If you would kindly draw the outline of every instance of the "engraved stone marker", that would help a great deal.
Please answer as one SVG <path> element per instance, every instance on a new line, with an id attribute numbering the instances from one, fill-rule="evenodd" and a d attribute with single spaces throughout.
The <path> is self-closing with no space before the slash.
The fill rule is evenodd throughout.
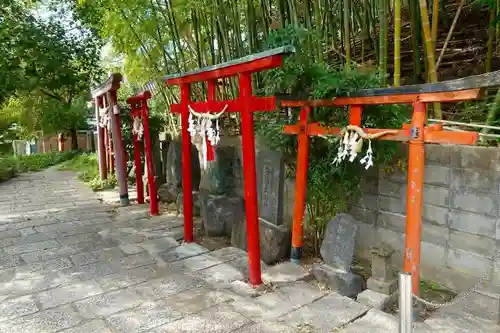
<path id="1" fill-rule="evenodd" d="M 274 225 L 282 225 L 284 218 L 284 194 L 285 166 L 282 156 L 279 152 L 263 150 L 259 152 L 257 156 L 257 176 L 258 198 L 259 218 Z"/>
<path id="2" fill-rule="evenodd" d="M 325 233 L 324 239 L 320 251 L 321 255 L 325 262 L 327 264 L 343 271 L 349 272 L 354 257 L 355 241 L 358 228 L 352 216 L 348 214 L 337 214 L 333 220 L 329 221 Z"/>

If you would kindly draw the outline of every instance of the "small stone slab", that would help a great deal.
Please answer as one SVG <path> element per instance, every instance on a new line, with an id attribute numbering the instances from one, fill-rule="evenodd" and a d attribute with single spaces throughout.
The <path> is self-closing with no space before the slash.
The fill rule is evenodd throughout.
<path id="1" fill-rule="evenodd" d="M 266 322 L 261 322 L 249 325 L 235 331 L 234 333 L 300 333 L 300 331 L 289 326 L 284 325 L 279 323 L 268 321 L 264 321 Z"/>
<path id="2" fill-rule="evenodd" d="M 8 332 L 39 333 L 43 332 L 46 333 L 52 333 L 80 324 L 82 321 L 81 317 L 68 305 L 32 314 L 3 322 L 0 322 L 0 332 Z"/>
<path id="3" fill-rule="evenodd" d="M 115 314 L 107 318 L 107 320 L 113 328 L 116 333 L 144 332 L 150 329 L 170 322 L 181 318 L 182 317 L 181 313 L 169 306 L 171 301 L 163 300 L 157 300 L 143 303 L 139 307 Z"/>
<path id="4" fill-rule="evenodd" d="M 270 310 L 265 314 L 265 318 L 271 319 L 287 313 L 312 302 L 324 296 L 324 293 L 310 284 L 302 281 L 300 281 L 293 284 L 284 286 L 271 293 L 265 294 L 256 298 L 255 301 Z"/>
<path id="5" fill-rule="evenodd" d="M 260 294 L 258 289 L 243 281 L 237 280 L 236 280 L 230 283 L 230 289 L 235 293 L 240 296 L 247 297 L 256 297 L 260 295 Z"/>
<path id="6" fill-rule="evenodd" d="M 469 314 L 467 313 L 442 313 L 435 317 L 432 316 L 425 321 L 425 329 L 420 330 L 416 330 L 416 333 L 468 333 L 472 332 L 491 333 L 499 333 L 499 325 L 496 323 L 487 321 Z"/>
<path id="7" fill-rule="evenodd" d="M 366 313 L 370 308 L 349 298 L 333 293 L 332 293 L 326 296 L 284 316 L 282 318 L 287 324 L 297 328 L 304 326 L 308 326 L 313 328 L 312 332 L 323 333 L 331 333 L 336 329 L 352 321 Z M 367 333 L 372 332 L 366 331 Z"/>
<path id="8" fill-rule="evenodd" d="M 188 315 L 193 314 L 231 300 L 231 297 L 229 293 L 225 291 L 214 291 L 203 288 L 195 288 L 180 292 L 169 298 L 168 302 L 169 306 L 184 315 Z"/>
<path id="9" fill-rule="evenodd" d="M 113 333 L 104 320 L 102 320 L 96 319 L 98 320 L 93 320 L 77 326 L 71 328 L 60 332 L 61 333 Z"/>
<path id="10" fill-rule="evenodd" d="M 321 255 L 327 265 L 349 272 L 354 257 L 355 241 L 357 233 L 358 227 L 352 216 L 348 214 L 337 214 L 333 220 L 329 221 L 326 229 L 325 234 L 320 250 Z"/>
<path id="11" fill-rule="evenodd" d="M 366 289 L 357 295 L 357 301 L 362 304 L 363 304 L 372 308 L 378 309 L 383 311 L 390 303 L 397 298 L 397 294 L 389 295 L 384 294 L 370 289 Z"/>
<path id="12" fill-rule="evenodd" d="M 2 321 L 31 314 L 37 312 L 38 308 L 35 302 L 33 295 L 29 295 L 7 300 L 1 303 L 0 304 L 0 321 Z"/>
<path id="13" fill-rule="evenodd" d="M 242 257 L 246 257 L 248 256 L 247 252 L 239 248 L 233 247 L 226 247 L 210 252 L 210 255 L 219 259 L 223 262 L 225 262 Z"/>
<path id="14" fill-rule="evenodd" d="M 243 257 L 237 258 L 230 261 L 228 261 L 225 263 L 233 267 L 242 273 L 244 277 L 249 277 L 249 269 L 248 254 Z M 260 266 L 261 264 L 261 269 L 264 270 L 268 267 L 267 266 L 261 259 Z"/>
<path id="15" fill-rule="evenodd" d="M 226 287 L 230 282 L 237 280 L 243 280 L 244 276 L 241 271 L 228 264 L 222 263 L 222 264 L 205 269 L 198 271 L 201 277 L 207 282 L 213 285 Z"/>
<path id="16" fill-rule="evenodd" d="M 104 292 L 96 282 L 92 280 L 89 280 L 81 283 L 64 286 L 39 293 L 38 297 L 43 308 L 44 309 L 52 308 L 60 305 L 83 299 L 88 297 L 93 296 L 104 293 Z"/>
<path id="17" fill-rule="evenodd" d="M 130 288 L 132 288 L 144 298 L 153 300 L 162 298 L 166 298 L 172 295 L 188 289 L 202 287 L 206 285 L 202 280 L 191 275 L 173 274 L 163 277 L 145 282 Z"/>
<path id="18" fill-rule="evenodd" d="M 312 273 L 317 280 L 321 282 L 326 284 L 331 289 L 336 291 L 341 295 L 353 298 L 360 293 L 363 289 L 364 281 L 362 277 L 356 274 L 342 270 L 336 269 L 328 265 L 324 264 L 318 264 L 313 266 Z"/>
<path id="19" fill-rule="evenodd" d="M 6 253 L 13 255 L 17 254 L 21 254 L 31 252 L 49 249 L 59 247 L 60 245 L 57 241 L 53 240 L 46 240 L 46 241 L 31 243 L 22 244 L 13 246 L 7 247 L 3 249 Z"/>
<path id="20" fill-rule="evenodd" d="M 160 268 L 156 265 L 147 265 L 126 270 L 126 271 L 113 274 L 107 275 L 97 280 L 102 289 L 106 291 L 110 291 L 124 288 L 144 282 L 158 277 L 165 273 L 164 269 Z"/>
<path id="21" fill-rule="evenodd" d="M 397 291 L 398 287 L 398 280 L 394 279 L 390 281 L 385 281 L 377 279 L 370 277 L 367 281 L 367 288 L 372 290 L 386 295 L 390 295 Z"/>
<path id="22" fill-rule="evenodd" d="M 88 298 L 74 303 L 74 306 L 83 317 L 91 319 L 93 318 L 107 316 L 117 312 L 138 306 L 142 300 L 139 295 L 129 288 Z"/>
<path id="23" fill-rule="evenodd" d="M 198 244 L 194 243 L 187 243 L 170 250 L 169 252 L 160 253 L 160 257 L 166 262 L 173 262 L 184 259 L 192 257 L 209 252 L 209 250 Z"/>
<path id="24" fill-rule="evenodd" d="M 164 238 L 153 239 L 143 242 L 140 246 L 150 253 L 161 253 L 169 250 L 180 245 L 179 244 L 174 238 L 168 237 L 162 237 Z"/>
<path id="25" fill-rule="evenodd" d="M 312 277 L 310 272 L 301 266 L 290 262 L 283 262 L 267 269 L 262 275 L 262 278 L 265 283 L 275 284 L 276 285 L 292 283 L 298 281 L 307 281 Z"/>
<path id="26" fill-rule="evenodd" d="M 376 309 L 371 309 L 362 317 L 349 324 L 343 329 L 339 332 L 346 333 L 399 333 L 398 323 L 395 317 L 391 315 Z"/>
<path id="27" fill-rule="evenodd" d="M 250 323 L 250 321 L 239 313 L 235 311 L 232 307 L 226 304 L 222 304 L 205 310 L 198 313 L 159 327 L 151 331 L 151 333 L 190 333 L 195 332 L 218 333 L 228 333 L 233 331 Z"/>
<path id="28" fill-rule="evenodd" d="M 222 264 L 220 260 L 214 257 L 209 254 L 203 254 L 197 256 L 185 259 L 175 262 L 175 265 L 186 268 L 192 271 L 197 271 L 208 268 L 214 266 Z"/>
<path id="29" fill-rule="evenodd" d="M 117 216 L 115 217 L 117 222 L 136 220 L 149 217 L 150 211 L 149 204 L 133 204 L 133 205 L 122 207 L 117 207 Z"/>

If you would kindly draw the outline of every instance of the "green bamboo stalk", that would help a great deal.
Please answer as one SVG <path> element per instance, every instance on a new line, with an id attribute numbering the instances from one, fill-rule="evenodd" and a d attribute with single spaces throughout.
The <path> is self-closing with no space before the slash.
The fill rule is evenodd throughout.
<path id="1" fill-rule="evenodd" d="M 495 35 L 495 27 L 493 24 L 496 14 L 496 10 L 492 7 L 489 12 L 490 16 L 489 17 L 488 38 L 487 47 L 487 55 L 485 68 L 485 72 L 491 72 L 492 68 L 493 48 L 493 42 Z"/>
<path id="2" fill-rule="evenodd" d="M 394 86 L 396 87 L 400 86 L 401 72 L 401 62 L 400 64 L 401 58 L 401 0 L 394 0 Z"/>
<path id="3" fill-rule="evenodd" d="M 436 72 L 435 67 L 436 64 L 435 59 L 435 54 L 433 46 L 429 20 L 426 0 L 419 0 L 422 28 L 424 33 L 426 52 L 427 50 L 427 62 L 429 73 L 428 71 L 429 78 L 432 83 L 436 83 L 438 81 Z M 434 103 L 434 117 L 437 119 L 441 119 L 442 115 L 440 103 Z"/>
<path id="4" fill-rule="evenodd" d="M 418 12 L 419 10 L 417 3 L 417 0 L 409 0 L 410 19 L 411 29 L 412 32 L 411 37 L 413 56 L 413 68 L 414 66 L 413 75 L 413 80 L 416 84 L 421 73 L 421 68 L 420 41 L 421 37 L 420 30 L 421 32 L 419 18 Z"/>
<path id="5" fill-rule="evenodd" d="M 380 29 L 379 34 L 379 68 L 382 75 L 382 84 L 384 87 L 387 83 L 386 77 L 387 71 L 387 52 L 386 48 L 387 26 L 387 15 L 386 11 L 387 7 L 387 0 L 379 0 L 379 25 Z"/>
<path id="6" fill-rule="evenodd" d="M 351 65 L 351 57 L 350 36 L 350 0 L 344 0 L 343 12 L 344 42 L 344 46 L 346 62 L 346 68 L 349 68 Z"/>

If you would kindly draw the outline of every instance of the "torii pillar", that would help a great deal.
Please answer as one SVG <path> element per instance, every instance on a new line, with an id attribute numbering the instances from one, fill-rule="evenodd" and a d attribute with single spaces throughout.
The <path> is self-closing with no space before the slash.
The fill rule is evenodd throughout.
<path id="1" fill-rule="evenodd" d="M 115 155 L 114 160 L 116 164 L 116 176 L 119 189 L 120 203 L 123 207 L 129 205 L 129 200 L 126 167 L 125 153 L 120 123 L 119 110 L 117 103 L 117 90 L 119 89 L 122 76 L 118 73 L 114 73 L 102 84 L 92 91 L 92 98 L 94 99 L 96 107 L 96 117 L 98 129 L 98 153 L 100 173 L 101 179 L 106 179 L 106 173 L 107 169 L 106 160 L 106 153 L 104 128 L 99 127 L 100 120 L 99 107 L 107 107 L 108 109 L 112 140 Z"/>

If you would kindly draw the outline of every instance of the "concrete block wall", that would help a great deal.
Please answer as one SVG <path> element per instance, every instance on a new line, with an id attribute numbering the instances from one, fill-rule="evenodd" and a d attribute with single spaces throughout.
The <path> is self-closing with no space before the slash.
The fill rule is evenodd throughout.
<path id="1" fill-rule="evenodd" d="M 458 290 L 469 289 L 483 274 L 487 275 L 484 290 L 500 293 L 500 260 L 493 261 L 493 255 L 496 251 L 500 252 L 499 192 L 500 168 L 500 154 L 498 148 L 427 145 L 424 178 L 423 221 L 421 256 L 423 276 Z M 407 177 L 405 173 L 398 171 L 387 175 L 380 167 L 377 175 L 366 175 L 361 185 L 362 194 L 360 199 L 352 206 L 351 213 L 360 223 L 360 230 L 358 240 L 358 249 L 361 255 L 366 255 L 369 247 L 381 241 L 391 245 L 397 252 L 393 258 L 396 266 L 401 267 L 404 251 Z"/>

